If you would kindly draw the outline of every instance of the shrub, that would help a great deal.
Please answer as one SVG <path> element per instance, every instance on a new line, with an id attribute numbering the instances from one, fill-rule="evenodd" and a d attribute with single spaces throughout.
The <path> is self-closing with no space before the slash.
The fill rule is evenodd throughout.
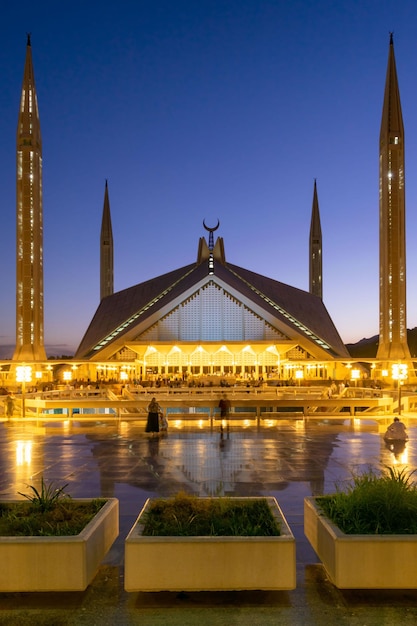
<path id="1" fill-rule="evenodd" d="M 38 506 L 28 502 L 2 503 L 0 507 L 0 536 L 69 536 L 79 534 L 97 513 L 106 503 L 106 499 L 96 499 L 86 502 L 79 502 L 70 499 L 57 502 L 53 508 L 43 511 Z"/>
<path id="2" fill-rule="evenodd" d="M 43 477 L 41 477 L 41 488 L 39 492 L 33 485 L 26 485 L 33 492 L 27 495 L 21 492 L 17 492 L 28 500 L 36 507 L 43 512 L 51 510 L 58 502 L 64 498 L 70 498 L 70 496 L 65 493 L 65 488 L 69 485 L 67 484 L 59 488 L 55 488 L 53 483 L 46 484 Z"/>
<path id="3" fill-rule="evenodd" d="M 106 499 L 94 499 L 84 502 L 74 501 L 65 491 L 66 485 L 56 489 L 52 483 L 46 484 L 42 476 L 40 491 L 32 485 L 27 485 L 32 493 L 26 494 L 19 492 L 29 502 L 23 502 L 4 503 L 0 505 L 0 536 L 63 536 L 79 534 L 83 529 L 106 503 Z"/>
<path id="4" fill-rule="evenodd" d="M 226 498 L 201 498 L 181 493 L 170 499 L 158 499 L 152 502 L 145 516 L 143 535 L 166 536 L 280 536 L 280 527 L 265 499 L 258 499 L 243 501 Z"/>
<path id="5" fill-rule="evenodd" d="M 414 472 L 404 469 L 386 468 L 379 476 L 371 469 L 359 475 L 353 476 L 352 481 L 344 491 L 337 489 L 336 493 L 331 495 L 317 498 L 317 503 L 321 511 L 345 534 L 417 534 L 417 486 L 411 479 Z"/>

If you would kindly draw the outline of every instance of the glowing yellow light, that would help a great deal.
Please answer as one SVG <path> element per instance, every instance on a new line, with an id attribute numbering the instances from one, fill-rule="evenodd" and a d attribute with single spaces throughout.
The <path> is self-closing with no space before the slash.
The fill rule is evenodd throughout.
<path id="1" fill-rule="evenodd" d="M 16 381 L 19 382 L 25 383 L 26 382 L 31 382 L 32 380 L 32 367 L 30 366 L 17 366 L 16 369 Z"/>
<path id="2" fill-rule="evenodd" d="M 268 346 L 266 349 L 266 351 L 274 354 L 279 356 L 279 353 L 277 349 L 273 344 L 272 346 Z"/>
<path id="3" fill-rule="evenodd" d="M 392 367 L 392 378 L 395 380 L 400 380 L 398 381 L 405 380 L 408 376 L 408 368 L 407 364 L 393 364 Z"/>

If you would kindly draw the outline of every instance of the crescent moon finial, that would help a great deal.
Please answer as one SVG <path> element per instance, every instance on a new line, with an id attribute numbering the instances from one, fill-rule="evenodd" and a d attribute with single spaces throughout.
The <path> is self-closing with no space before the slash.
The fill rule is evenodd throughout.
<path id="1" fill-rule="evenodd" d="M 206 230 L 211 233 L 215 231 L 219 228 L 220 222 L 218 218 L 217 223 L 217 225 L 216 226 L 212 228 L 207 226 L 205 223 L 205 219 L 203 219 L 203 225 Z"/>

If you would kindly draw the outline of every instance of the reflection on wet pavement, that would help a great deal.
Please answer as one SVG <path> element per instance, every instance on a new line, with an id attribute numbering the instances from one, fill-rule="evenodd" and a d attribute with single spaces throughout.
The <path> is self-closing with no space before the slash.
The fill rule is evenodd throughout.
<path id="1" fill-rule="evenodd" d="M 292 596 L 307 606 L 306 594 L 317 588 L 317 576 L 323 578 L 323 571 L 303 534 L 303 497 L 332 491 L 337 483 L 350 479 L 352 471 L 359 471 L 371 465 L 375 467 L 397 464 L 413 469 L 417 462 L 415 444 L 417 430 L 412 421 L 408 424 L 409 440 L 403 450 L 394 450 L 386 446 L 377 423 L 348 419 L 340 423 L 294 420 L 257 426 L 253 424 L 233 424 L 229 436 L 221 440 L 218 428 L 201 428 L 191 423 L 170 427 L 168 435 L 153 438 L 144 434 L 144 422 L 90 423 L 60 423 L 38 426 L 28 423 L 0 423 L 0 497 L 4 499 L 18 499 L 18 492 L 25 491 L 27 484 L 38 484 L 42 475 L 46 482 L 53 481 L 58 487 L 68 483 L 66 491 L 74 497 L 116 496 L 120 502 L 120 535 L 109 554 L 93 586 L 98 585 L 106 567 L 117 571 L 119 590 L 115 604 L 122 610 L 120 605 L 130 601 L 123 591 L 123 558 L 124 540 L 146 499 L 153 496 L 168 496 L 182 490 L 202 496 L 221 495 L 271 495 L 276 497 L 297 539 L 297 587 Z M 136 617 L 130 617 L 117 623 L 135 624 Z M 0 609 L 5 609 L 4 594 L 0 594 Z M 136 594 L 139 605 L 147 600 Z M 340 594 L 330 586 L 332 594 Z M 216 596 L 210 596 L 213 604 Z"/>

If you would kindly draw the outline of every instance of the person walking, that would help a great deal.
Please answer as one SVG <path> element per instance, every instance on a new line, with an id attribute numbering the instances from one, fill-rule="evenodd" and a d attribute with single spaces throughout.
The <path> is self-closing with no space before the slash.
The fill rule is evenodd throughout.
<path id="1" fill-rule="evenodd" d="M 160 406 L 155 397 L 153 397 L 147 408 L 148 414 L 147 422 L 145 430 L 146 433 L 159 433 L 159 416 L 162 411 Z"/>

